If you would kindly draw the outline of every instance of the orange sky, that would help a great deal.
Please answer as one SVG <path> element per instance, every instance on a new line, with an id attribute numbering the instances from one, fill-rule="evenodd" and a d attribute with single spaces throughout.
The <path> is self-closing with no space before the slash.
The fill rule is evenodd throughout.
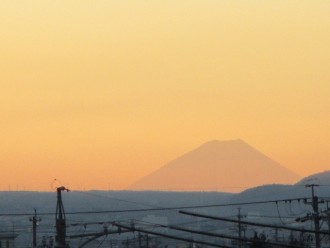
<path id="1" fill-rule="evenodd" d="M 330 4 L 329 0 L 271 0 L 267 1 L 247 0 L 168 0 L 164 1 L 140 0 L 80 0 L 0 0 L 0 163 L 1 167 L 0 190 L 50 190 L 53 178 L 59 178 L 63 184 L 74 189 L 121 189 L 167 162 L 209 140 L 242 139 L 293 171 L 303 176 L 330 168 Z"/>

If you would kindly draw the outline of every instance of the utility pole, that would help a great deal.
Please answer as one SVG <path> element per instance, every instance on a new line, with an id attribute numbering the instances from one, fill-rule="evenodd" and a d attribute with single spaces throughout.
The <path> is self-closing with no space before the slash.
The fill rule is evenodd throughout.
<path id="1" fill-rule="evenodd" d="M 316 184 L 309 184 L 305 186 L 308 187 L 310 187 L 312 191 L 312 200 L 311 204 L 313 208 L 314 213 L 313 215 L 315 230 L 315 240 L 316 248 L 320 248 L 321 247 L 320 236 L 320 230 L 319 213 L 318 204 L 320 203 L 317 196 L 315 196 L 314 191 L 314 187 L 320 186 Z"/>
<path id="2" fill-rule="evenodd" d="M 238 208 L 238 235 L 239 239 L 238 243 L 238 247 L 241 248 L 242 244 L 241 240 L 242 236 L 242 232 L 241 219 L 241 208 Z"/>
<path id="3" fill-rule="evenodd" d="M 139 231 L 138 236 L 139 248 L 143 247 L 141 245 L 141 233 Z"/>
<path id="4" fill-rule="evenodd" d="M 246 215 L 242 215 L 241 213 L 241 209 L 239 206 L 238 211 L 238 216 L 237 214 L 238 222 L 237 220 L 238 226 L 238 235 L 239 239 L 238 244 L 238 248 L 241 248 L 243 246 L 242 239 L 243 239 L 247 236 L 245 235 L 246 229 L 246 225 L 243 225 L 241 222 L 242 218 L 246 218 Z M 243 233 L 243 238 L 242 236 Z"/>
<path id="5" fill-rule="evenodd" d="M 36 209 L 34 209 L 34 216 L 29 219 L 32 223 L 33 229 L 33 243 L 32 247 L 35 248 L 37 247 L 37 224 L 40 220 L 41 222 L 41 218 L 38 218 L 37 216 Z"/>
<path id="6" fill-rule="evenodd" d="M 275 228 L 275 242 L 278 243 L 278 228 Z"/>
<path id="7" fill-rule="evenodd" d="M 328 223 L 329 237 L 328 236 L 329 240 L 328 243 L 329 241 L 329 247 L 330 245 L 330 214 L 329 201 L 327 201 L 327 219 Z"/>
<path id="8" fill-rule="evenodd" d="M 61 196 L 62 191 L 68 191 L 66 192 L 70 191 L 63 186 L 57 188 L 57 198 L 56 217 L 56 235 L 55 239 L 56 245 L 55 243 L 55 248 L 65 248 L 69 247 L 66 243 L 66 226 L 65 213 L 63 204 L 62 199 L 62 194 Z"/>

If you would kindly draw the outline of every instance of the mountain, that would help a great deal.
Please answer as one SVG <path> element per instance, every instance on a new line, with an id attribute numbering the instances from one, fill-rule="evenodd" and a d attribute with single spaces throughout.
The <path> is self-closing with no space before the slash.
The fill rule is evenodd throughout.
<path id="1" fill-rule="evenodd" d="M 306 177 L 301 180 L 296 184 L 298 185 L 314 184 L 325 185 L 330 185 L 330 171 L 326 171 L 318 173 Z"/>
<path id="2" fill-rule="evenodd" d="M 199 190 L 219 190 L 225 192 L 238 192 L 248 188 L 266 184 L 291 184 L 300 179 L 299 176 L 284 167 L 255 149 L 243 141 L 239 140 L 219 141 L 215 140 L 206 143 L 194 150 L 170 162 L 159 169 L 134 183 L 127 189 L 134 190 L 180 190 L 184 191 Z"/>

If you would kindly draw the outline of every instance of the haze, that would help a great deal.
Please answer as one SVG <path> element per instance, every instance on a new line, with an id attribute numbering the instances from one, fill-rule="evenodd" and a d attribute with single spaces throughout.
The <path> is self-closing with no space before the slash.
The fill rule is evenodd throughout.
<path id="1" fill-rule="evenodd" d="M 134 1 L 122 0 L 68 1 L 32 0 L 28 1 L 0 0 L 0 161 L 1 171 L 0 190 L 51 190 L 51 182 L 56 178 L 68 187 L 79 189 L 122 189 L 184 153 L 210 140 L 242 139 L 291 170 L 303 176 L 328 169 L 330 164 L 330 96 L 330 2 L 326 0 L 271 0 L 267 1 L 245 0 L 200 0 Z"/>

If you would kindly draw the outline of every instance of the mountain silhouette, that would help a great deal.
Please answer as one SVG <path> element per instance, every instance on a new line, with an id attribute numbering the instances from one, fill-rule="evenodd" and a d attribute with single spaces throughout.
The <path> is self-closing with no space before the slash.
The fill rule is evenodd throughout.
<path id="1" fill-rule="evenodd" d="M 284 167 L 255 149 L 243 141 L 239 140 L 219 141 L 215 140 L 206 143 L 194 150 L 166 164 L 159 169 L 137 181 L 128 188 L 130 190 L 170 190 L 185 191 L 216 190 L 226 192 L 239 192 L 251 187 L 268 184 L 291 184 L 296 182 L 300 179 L 299 176 Z"/>
<path id="2" fill-rule="evenodd" d="M 326 185 L 330 185 L 330 171 L 324 171 L 319 173 L 313 174 L 304 178 L 296 184 L 299 185 L 313 184 Z"/>

